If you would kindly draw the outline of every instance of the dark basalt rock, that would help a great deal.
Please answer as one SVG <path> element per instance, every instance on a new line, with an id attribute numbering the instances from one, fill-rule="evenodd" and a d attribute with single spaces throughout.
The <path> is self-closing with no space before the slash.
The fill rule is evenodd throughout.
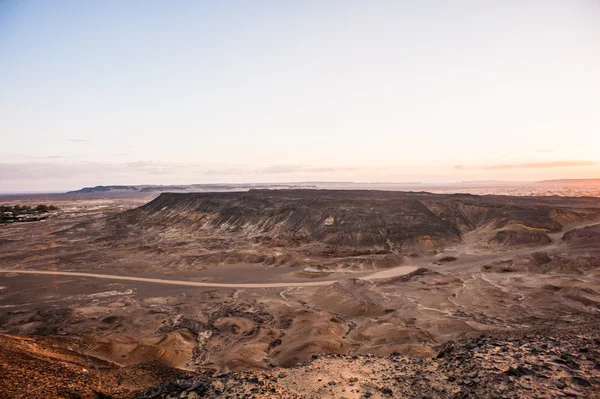
<path id="1" fill-rule="evenodd" d="M 172 226 L 188 229 L 213 228 L 241 234 L 248 234 L 267 240 L 273 237 L 299 242 L 323 242 L 333 248 L 365 248 L 412 253 L 414 249 L 438 249 L 462 241 L 462 233 L 488 224 L 499 230 L 492 242 L 502 245 L 524 245 L 550 243 L 550 239 L 546 233 L 560 231 L 563 225 L 553 216 L 575 212 L 545 198 L 527 198 L 492 196 L 450 195 L 410 192 L 334 190 L 251 190 L 247 192 L 213 193 L 164 193 L 146 205 L 122 214 L 115 223 L 134 224 L 159 229 Z M 580 206 L 586 201 L 578 200 L 573 206 Z M 548 262 L 540 256 L 540 263 Z"/>

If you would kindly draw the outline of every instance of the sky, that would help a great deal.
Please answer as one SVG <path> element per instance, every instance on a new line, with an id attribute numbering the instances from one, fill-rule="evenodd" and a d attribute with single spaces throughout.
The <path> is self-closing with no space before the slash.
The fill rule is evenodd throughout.
<path id="1" fill-rule="evenodd" d="M 440 182 L 475 180 L 537 180 L 559 178 L 600 178 L 600 0 L 517 0 L 393 1 L 385 0 L 223 1 L 79 0 L 20 1 L 1 0 L 0 11 L 0 192 L 64 190 L 96 185 L 314 181 L 401 182 L 407 181 Z"/>

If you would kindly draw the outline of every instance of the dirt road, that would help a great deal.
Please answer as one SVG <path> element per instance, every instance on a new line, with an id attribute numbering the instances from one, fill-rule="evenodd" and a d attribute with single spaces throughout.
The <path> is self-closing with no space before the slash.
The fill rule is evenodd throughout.
<path id="1" fill-rule="evenodd" d="M 240 283 L 236 284 L 201 282 L 140 277 L 78 272 L 58 271 L 22 270 L 0 269 L 0 273 L 34 274 L 41 275 L 58 275 L 84 277 L 117 280 L 134 281 L 173 285 L 202 287 L 225 288 L 274 288 L 323 286 L 330 285 L 340 280 L 339 279 L 322 281 L 302 282 L 258 283 Z M 551 234 L 552 243 L 545 246 L 504 251 L 498 254 L 469 256 L 456 261 L 451 264 L 438 267 L 437 271 L 448 272 L 480 265 L 494 261 L 509 259 L 520 255 L 524 255 L 539 251 L 547 251 L 560 246 L 560 239 L 565 231 Z M 430 262 L 421 261 L 422 266 L 401 266 L 376 272 L 370 275 L 361 277 L 360 280 L 369 280 L 395 277 L 408 274 L 421 267 L 431 267 Z M 591 226 L 599 223 L 596 221 L 570 226 L 570 229 Z"/>
<path id="2" fill-rule="evenodd" d="M 218 283 L 200 282 L 177 280 L 150 278 L 90 273 L 59 271 L 22 270 L 0 269 L 0 273 L 30 274 L 35 275 L 56 275 L 97 278 L 103 279 L 133 281 L 184 286 L 223 288 L 272 288 L 324 286 L 332 284 L 340 280 L 315 281 L 311 282 L 292 282 L 270 283 L 254 283 L 236 284 Z M 400 267 L 391 269 L 376 273 L 372 275 L 363 277 L 362 279 L 369 280 L 375 278 L 387 278 L 407 274 L 417 269 L 416 267 L 408 266 L 402 266 Z"/>

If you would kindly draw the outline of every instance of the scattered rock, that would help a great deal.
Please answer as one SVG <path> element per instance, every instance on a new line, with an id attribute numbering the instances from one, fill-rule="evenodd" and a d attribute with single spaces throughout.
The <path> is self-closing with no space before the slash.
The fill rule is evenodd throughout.
<path id="1" fill-rule="evenodd" d="M 560 389 L 564 389 L 566 387 L 566 383 L 564 381 L 560 380 L 555 380 L 553 381 L 552 381 L 555 386 Z"/>
<path id="2" fill-rule="evenodd" d="M 587 380 L 583 378 L 579 377 L 573 377 L 572 379 L 575 384 L 582 386 L 587 387 L 591 386 L 590 382 Z"/>

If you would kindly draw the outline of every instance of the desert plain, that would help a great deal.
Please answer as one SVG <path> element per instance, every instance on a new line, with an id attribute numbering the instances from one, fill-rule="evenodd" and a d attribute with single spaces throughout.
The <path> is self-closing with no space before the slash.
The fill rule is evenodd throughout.
<path id="1" fill-rule="evenodd" d="M 592 196 L 557 196 L 549 188 L 541 195 L 461 194 L 375 190 L 321 189 L 258 189 L 222 192 L 88 192 L 0 197 L 0 204 L 51 204 L 59 208 L 43 220 L 0 224 L 0 397 L 120 398 L 277 397 L 337 398 L 600 397 L 600 198 Z"/>

